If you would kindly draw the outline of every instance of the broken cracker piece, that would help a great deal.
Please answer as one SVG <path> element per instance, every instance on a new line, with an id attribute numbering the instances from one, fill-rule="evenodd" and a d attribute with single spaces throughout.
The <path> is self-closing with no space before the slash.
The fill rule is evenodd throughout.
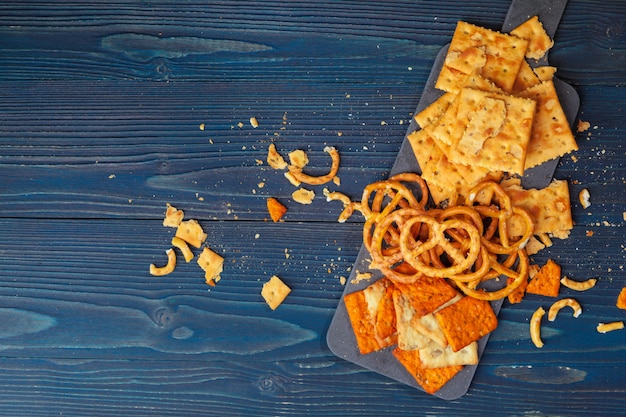
<path id="1" fill-rule="evenodd" d="M 184 212 L 171 205 L 168 203 L 166 203 L 166 209 L 165 216 L 163 222 L 163 226 L 167 227 L 171 227 L 175 228 L 178 227 L 183 220 L 184 216 Z"/>
<path id="2" fill-rule="evenodd" d="M 559 293 L 561 276 L 561 267 L 551 259 L 549 259 L 544 266 L 542 266 L 538 273 L 531 279 L 527 287 L 526 292 L 531 294 L 548 296 L 549 297 L 557 297 Z"/>
<path id="3" fill-rule="evenodd" d="M 277 222 L 284 216 L 288 209 L 277 199 L 273 197 L 269 197 L 266 202 L 268 211 L 273 222 Z"/>
<path id="4" fill-rule="evenodd" d="M 183 240 L 194 247 L 199 248 L 206 239 L 207 235 L 203 230 L 199 223 L 194 219 L 189 219 L 191 220 L 181 222 L 176 231 L 175 236 Z"/>
<path id="5" fill-rule="evenodd" d="M 286 169 L 288 165 L 282 156 L 278 153 L 276 149 L 275 144 L 271 143 L 268 150 L 267 161 L 270 166 L 275 169 L 280 169 L 278 170 Z"/>
<path id="6" fill-rule="evenodd" d="M 207 247 L 205 247 L 197 260 L 198 265 L 205 271 L 205 280 L 208 285 L 214 286 L 221 278 L 220 274 L 222 273 L 223 269 L 224 258 L 213 251 Z"/>
<path id="7" fill-rule="evenodd" d="M 307 205 L 312 203 L 314 199 L 315 195 L 314 191 L 302 188 L 300 188 L 292 193 L 292 197 L 294 201 L 298 202 L 298 203 Z"/>

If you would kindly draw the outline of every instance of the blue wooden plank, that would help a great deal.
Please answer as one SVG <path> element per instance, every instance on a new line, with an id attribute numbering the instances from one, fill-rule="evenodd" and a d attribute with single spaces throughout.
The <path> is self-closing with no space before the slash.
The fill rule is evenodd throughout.
<path id="1" fill-rule="evenodd" d="M 591 122 L 592 130 L 576 134 L 581 150 L 561 160 L 555 176 L 569 180 L 576 226 L 571 237 L 534 257 L 537 263 L 553 257 L 573 279 L 600 278 L 595 289 L 577 296 L 585 312 L 577 319 L 563 315 L 544 329 L 546 345 L 540 352 L 528 342 L 528 319 L 534 308 L 551 300 L 529 295 L 524 303 L 504 308 L 468 395 L 445 403 L 335 357 L 324 344 L 326 331 L 360 245 L 360 218 L 337 225 L 339 206 L 319 198 L 309 207 L 289 201 L 292 188 L 279 173 L 260 163 L 271 141 L 283 152 L 304 147 L 310 154 L 313 169 L 322 172 L 329 162 L 322 146 L 335 144 L 342 154 L 340 191 L 357 198 L 365 184 L 388 175 L 438 49 L 447 43 L 458 19 L 499 29 L 510 3 L 506 0 L 469 3 L 453 0 L 313 2 L 289 1 L 136 1 L 115 0 L 104 2 L 3 2 L 0 6 L 0 291 L 0 415 L 146 415 L 384 415 L 481 416 L 491 414 L 493 402 L 504 404 L 498 415 L 620 416 L 624 407 L 624 333 L 596 334 L 596 322 L 625 319 L 612 303 L 624 283 L 624 185 L 626 181 L 624 146 L 624 1 L 570 1 L 557 31 L 549 60 L 559 68 L 558 76 L 576 87 L 582 100 L 579 118 Z M 181 262 L 173 275 L 157 278 L 147 275 L 147 264 L 163 262 L 172 232 L 160 225 L 165 202 L 171 202 L 202 222 L 209 234 L 209 245 L 227 257 L 223 280 L 209 291 L 197 266 Z M 261 284 L 276 272 L 294 289 L 279 310 L 271 313 L 259 295 Z M 266 213 L 265 196 L 278 196 L 290 207 L 284 223 L 273 224 Z M 584 210 L 575 200 L 581 189 L 590 189 L 593 206 Z M 258 130 L 246 123 L 251 115 L 261 120 Z"/>

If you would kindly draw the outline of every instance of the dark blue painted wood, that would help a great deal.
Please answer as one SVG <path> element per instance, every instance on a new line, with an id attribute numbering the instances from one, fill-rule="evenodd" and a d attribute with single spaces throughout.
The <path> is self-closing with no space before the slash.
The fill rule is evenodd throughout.
<path id="1" fill-rule="evenodd" d="M 585 312 L 577 320 L 564 315 L 545 332 L 547 345 L 539 352 L 528 341 L 527 324 L 533 310 L 549 301 L 530 295 L 523 304 L 505 307 L 468 394 L 456 401 L 443 402 L 334 357 L 325 344 L 326 331 L 360 245 L 360 218 L 338 225 L 339 203 L 325 202 L 321 186 L 311 207 L 291 202 L 293 187 L 263 161 L 271 141 L 283 152 L 305 148 L 320 173 L 330 163 L 322 148 L 331 144 L 341 151 L 340 186 L 328 185 L 356 198 L 365 184 L 388 175 L 437 51 L 448 41 L 459 18 L 497 29 L 502 26 L 509 2 L 378 1 L 118 2 L 3 2 L 0 6 L 0 379 L 0 414 L 13 416 L 64 415 L 80 416 L 307 415 L 481 416 L 491 414 L 495 403 L 500 416 L 621 416 L 625 407 L 626 332 L 598 335 L 594 327 L 599 321 L 626 320 L 626 314 L 613 306 L 618 290 L 625 285 L 624 221 L 626 168 L 624 106 L 626 4 L 620 1 L 570 1 L 558 29 L 550 61 L 559 68 L 559 77 L 575 86 L 582 100 L 579 118 L 590 122 L 593 129 L 577 135 L 581 150 L 560 162 L 555 176 L 570 181 L 576 226 L 571 237 L 534 258 L 538 263 L 553 257 L 573 279 L 600 278 L 596 289 L 577 296 Z M 207 287 L 197 266 L 180 261 L 174 274 L 158 278 L 148 275 L 148 264 L 164 262 L 172 231 L 160 225 L 166 201 L 178 206 L 206 227 L 209 245 L 227 258 L 223 278 L 215 289 Z M 294 290 L 280 309 L 271 312 L 259 295 L 262 282 L 278 273 Z M 265 207 L 266 196 L 279 196 L 290 209 L 282 224 L 269 222 Z M 582 188 L 590 189 L 593 205 L 584 211 L 575 197 Z M 256 130 L 247 123 L 252 115 L 260 120 Z"/>

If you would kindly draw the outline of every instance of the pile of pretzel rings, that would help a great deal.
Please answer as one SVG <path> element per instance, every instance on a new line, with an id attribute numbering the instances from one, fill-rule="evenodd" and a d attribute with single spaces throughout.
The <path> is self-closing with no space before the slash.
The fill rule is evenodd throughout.
<path id="1" fill-rule="evenodd" d="M 524 247 L 533 234 L 534 222 L 528 212 L 511 204 L 511 200 L 498 183 L 491 181 L 482 182 L 472 189 L 462 203 L 444 208 L 426 208 L 429 198 L 428 188 L 424 180 L 416 173 L 402 173 L 385 180 L 372 183 L 365 188 L 360 202 L 354 202 L 344 209 L 344 217 L 358 209 L 364 216 L 363 241 L 372 258 L 370 267 L 381 271 L 383 275 L 394 281 L 402 283 L 415 283 L 422 275 L 450 279 L 464 294 L 480 299 L 489 301 L 504 298 L 516 289 L 528 278 L 529 260 Z M 491 292 L 479 287 L 481 283 L 502 277 L 507 277 L 503 286 Z M 511 236 L 509 226 L 512 221 L 523 226 L 521 236 Z"/>

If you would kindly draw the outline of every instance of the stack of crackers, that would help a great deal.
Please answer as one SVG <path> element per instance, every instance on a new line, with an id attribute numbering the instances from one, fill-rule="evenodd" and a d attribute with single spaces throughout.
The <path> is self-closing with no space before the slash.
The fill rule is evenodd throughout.
<path id="1" fill-rule="evenodd" d="M 436 204 L 447 201 L 453 204 L 470 189 L 486 179 L 498 180 L 505 175 L 523 176 L 526 170 L 578 149 L 571 127 L 562 108 L 552 78 L 556 68 L 544 66 L 532 68 L 531 64 L 544 55 L 553 43 L 537 17 L 533 17 L 508 34 L 501 33 L 464 22 L 458 23 L 435 87 L 443 92 L 439 98 L 414 117 L 421 129 L 407 136 Z"/>

